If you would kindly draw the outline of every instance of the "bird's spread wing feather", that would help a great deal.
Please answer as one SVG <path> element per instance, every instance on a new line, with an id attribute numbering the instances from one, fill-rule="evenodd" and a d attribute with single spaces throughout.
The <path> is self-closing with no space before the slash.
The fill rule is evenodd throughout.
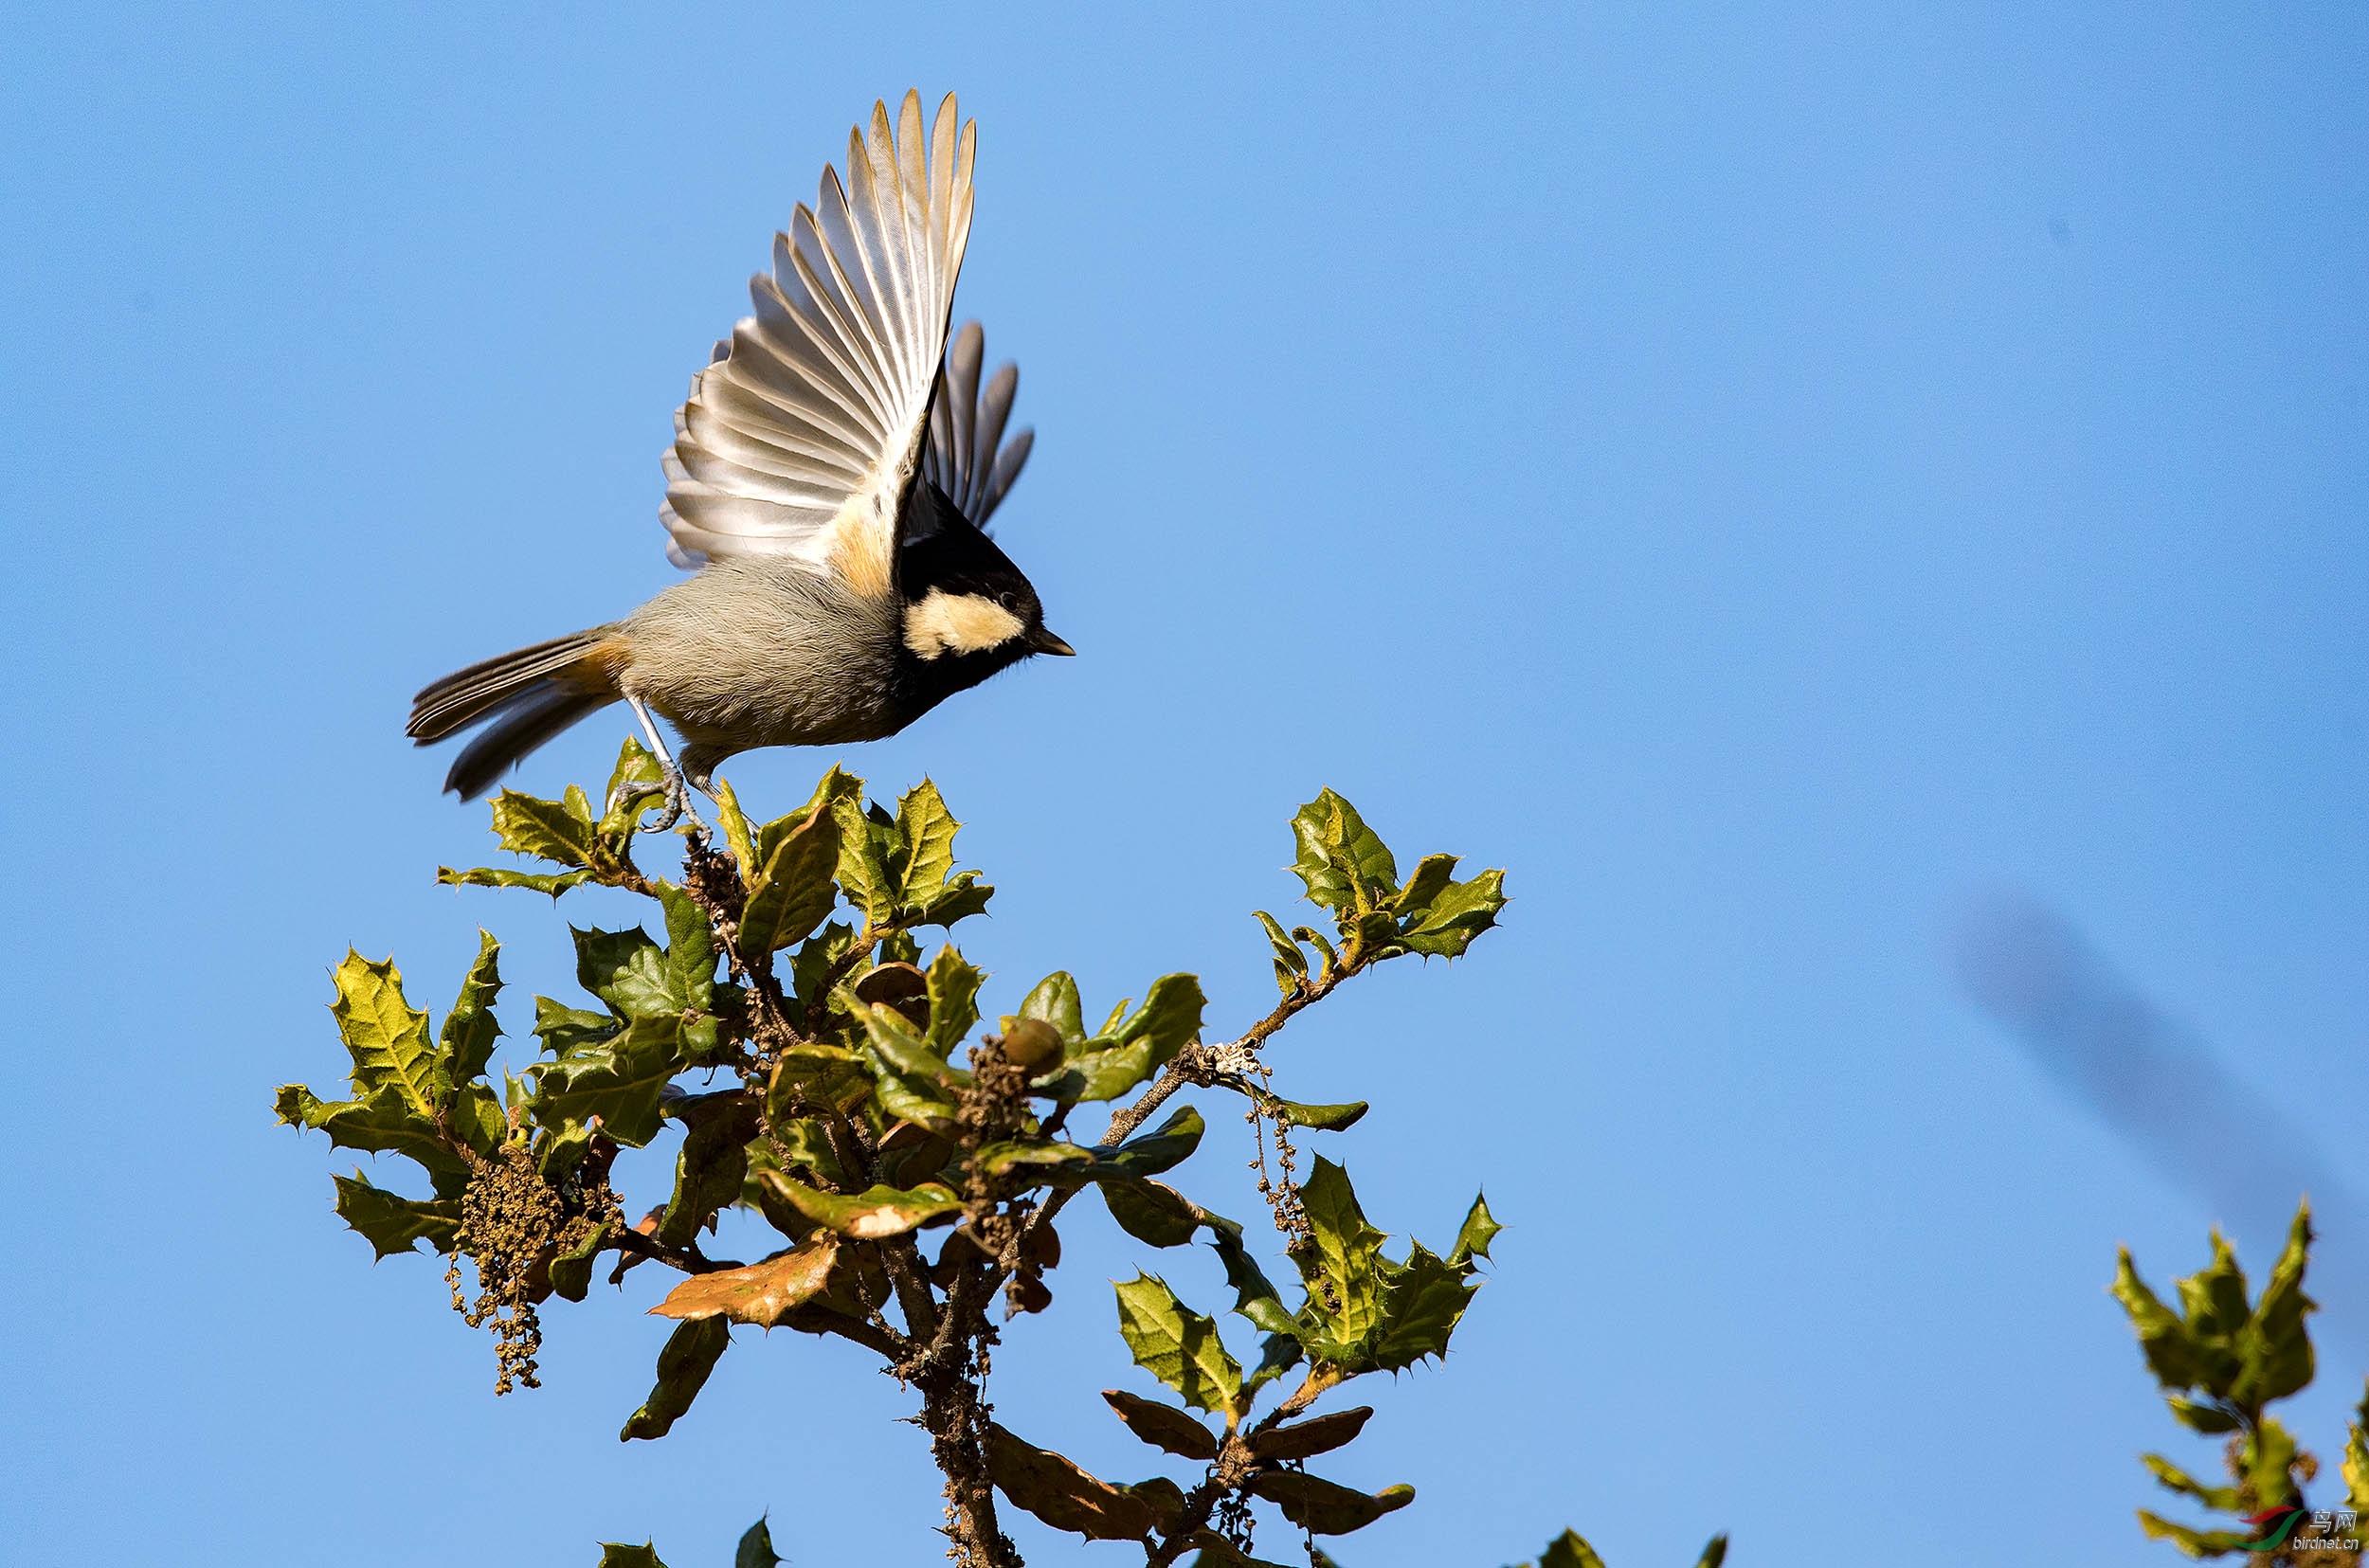
<path id="1" fill-rule="evenodd" d="M 1019 382 L 1016 364 L 1002 365 L 982 392 L 979 380 L 984 348 L 983 329 L 974 321 L 966 323 L 954 335 L 947 352 L 943 387 L 931 408 L 930 442 L 924 459 L 924 473 L 974 526 L 986 525 L 1025 462 L 1033 442 L 1033 430 L 1022 428 L 1006 442 L 1002 439 Z"/>
<path id="2" fill-rule="evenodd" d="M 752 315 L 739 321 L 676 416 L 676 441 L 662 460 L 669 485 L 660 516 L 670 536 L 669 558 L 686 566 L 713 556 L 779 555 L 798 559 L 866 594 L 890 592 L 898 501 L 921 457 L 958 274 L 971 221 L 975 125 L 960 123 L 953 95 L 946 97 L 925 139 L 919 95 L 908 93 L 894 130 L 884 102 L 850 135 L 847 182 L 826 167 L 815 208 L 801 204 L 774 245 L 773 271 L 751 279 Z"/>

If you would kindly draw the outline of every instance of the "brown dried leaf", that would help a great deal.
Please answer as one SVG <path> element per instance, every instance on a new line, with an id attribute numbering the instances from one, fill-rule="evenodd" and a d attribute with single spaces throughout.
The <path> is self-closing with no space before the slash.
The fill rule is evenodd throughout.
<path id="1" fill-rule="evenodd" d="M 827 1289 L 839 1245 L 839 1237 L 825 1232 L 807 1242 L 758 1264 L 697 1275 L 676 1288 L 651 1313 L 686 1320 L 718 1317 L 770 1329 L 790 1311 L 814 1300 Z"/>
<path id="2" fill-rule="evenodd" d="M 1301 1459 L 1336 1449 L 1355 1439 L 1373 1412 L 1372 1407 L 1358 1407 L 1291 1425 L 1265 1430 L 1251 1435 L 1248 1442 L 1253 1455 L 1261 1460 L 1283 1461 Z"/>
<path id="3" fill-rule="evenodd" d="M 987 1430 L 986 1458 L 990 1476 L 1009 1499 L 1051 1526 L 1096 1540 L 1143 1540 L 1155 1528 L 1172 1522 L 1184 1502 L 1171 1482 L 1164 1488 L 1121 1487 L 1098 1480 L 1060 1454 L 1039 1449 L 990 1421 Z"/>

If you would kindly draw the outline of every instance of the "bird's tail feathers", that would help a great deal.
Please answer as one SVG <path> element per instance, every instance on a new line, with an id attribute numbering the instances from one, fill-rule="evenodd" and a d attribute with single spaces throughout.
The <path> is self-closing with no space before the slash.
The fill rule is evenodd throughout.
<path id="1" fill-rule="evenodd" d="M 617 676 L 627 648 L 618 624 L 608 624 L 530 646 L 461 669 L 425 687 L 415 698 L 407 731 L 419 745 L 429 745 L 479 722 L 495 721 L 459 754 L 445 786 L 469 800 L 483 792 L 505 769 L 570 725 L 619 697 Z"/>
<path id="2" fill-rule="evenodd" d="M 616 699 L 615 692 L 588 692 L 547 678 L 513 696 L 496 712 L 495 722 L 461 749 L 447 775 L 444 788 L 466 802 L 483 794 L 511 766 L 575 723 Z"/>
<path id="3" fill-rule="evenodd" d="M 612 623 L 542 642 L 471 665 L 431 683 L 416 695 L 406 733 L 423 746 L 433 743 L 483 719 L 515 701 L 544 681 L 556 680 L 583 694 L 601 693 L 607 701 L 617 696 L 615 677 L 626 648 L 619 625 Z"/>

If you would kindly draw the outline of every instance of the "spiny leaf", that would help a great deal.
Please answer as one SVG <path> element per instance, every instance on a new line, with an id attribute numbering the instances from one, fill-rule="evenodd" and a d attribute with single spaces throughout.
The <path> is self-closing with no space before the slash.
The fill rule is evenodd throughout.
<path id="1" fill-rule="evenodd" d="M 1387 1235 L 1368 1224 L 1343 1168 L 1319 1156 L 1300 1196 L 1311 1225 L 1312 1246 L 1296 1258 L 1309 1291 L 1299 1324 L 1326 1343 L 1325 1358 L 1349 1363 L 1360 1361 L 1382 1327 L 1383 1271 L 1381 1248 Z"/>
<path id="2" fill-rule="evenodd" d="M 335 1212 L 355 1231 L 371 1243 L 377 1259 L 415 1252 L 419 1241 L 425 1239 L 436 1252 L 449 1251 L 460 1221 L 459 1200 L 428 1201 L 407 1199 L 370 1183 L 357 1169 L 353 1178 L 332 1176 L 336 1188 Z"/>
<path id="3" fill-rule="evenodd" d="M 926 779 L 899 799 L 896 824 L 903 850 L 899 893 L 901 905 L 920 907 L 942 891 L 954 866 L 953 842 L 959 825 L 946 806 L 934 784 Z"/>
<path id="4" fill-rule="evenodd" d="M 949 944 L 942 948 L 929 968 L 927 981 L 930 1010 L 929 1043 L 940 1061 L 948 1059 L 956 1046 L 960 1045 L 979 1018 L 975 999 L 985 976 Z"/>
<path id="5" fill-rule="evenodd" d="M 598 1568 L 667 1568 L 653 1549 L 653 1543 L 647 1541 L 639 1545 L 612 1542 L 602 1542 L 603 1555 Z"/>
<path id="6" fill-rule="evenodd" d="M 1192 1461 L 1215 1460 L 1220 1451 L 1219 1439 L 1189 1414 L 1121 1390 L 1103 1390 L 1102 1397 L 1133 1434 L 1145 1442 Z"/>
<path id="7" fill-rule="evenodd" d="M 513 869 L 478 867 L 464 870 L 441 866 L 436 875 L 439 885 L 524 889 L 548 894 L 555 899 L 561 893 L 592 878 L 593 873 L 588 868 L 550 874 L 521 872 Z"/>
<path id="8" fill-rule="evenodd" d="M 1416 1242 L 1405 1264 L 1387 1269 L 1381 1330 L 1370 1350 L 1371 1366 L 1382 1371 L 1398 1371 L 1427 1356 L 1444 1356 L 1452 1335 L 1478 1284 L 1469 1278 L 1470 1267 L 1450 1265 Z"/>
<path id="9" fill-rule="evenodd" d="M 332 974 L 337 996 L 331 1006 L 339 1033 L 353 1059 L 352 1082 L 356 1099 L 369 1099 L 383 1090 L 393 1089 L 405 1105 L 421 1117 L 432 1118 L 437 1108 L 438 1060 L 428 1042 L 426 1014 L 409 1007 L 391 958 L 374 963 L 352 950 Z"/>
<path id="10" fill-rule="evenodd" d="M 1375 909 L 1398 891 L 1395 862 L 1385 844 L 1363 820 L 1347 800 L 1329 788 L 1296 813 L 1292 822 L 1297 853 L 1293 870 L 1303 879 L 1309 900 L 1343 913 Z"/>
<path id="11" fill-rule="evenodd" d="M 2308 1202 L 2299 1206 L 2287 1243 L 2247 1322 L 2234 1338 L 2244 1369 L 2230 1396 L 2237 1405 L 2251 1407 L 2292 1395 L 2311 1383 L 2315 1373 L 2315 1357 L 2305 1319 L 2318 1307 L 2302 1290 L 2312 1235 Z"/>
<path id="12" fill-rule="evenodd" d="M 1567 1529 L 1548 1544 L 1541 1554 L 1538 1568 L 1605 1568 L 1602 1560 L 1588 1542 L 1575 1532 Z"/>
<path id="13" fill-rule="evenodd" d="M 1402 923 L 1390 945 L 1401 951 L 1452 959 L 1462 955 L 1474 938 L 1493 926 L 1507 900 L 1503 892 L 1503 871 L 1490 870 L 1468 881 L 1449 884 L 1423 910 Z"/>
<path id="14" fill-rule="evenodd" d="M 1110 1167 L 1120 1177 L 1130 1180 L 1148 1178 L 1168 1170 L 1192 1155 L 1205 1133 L 1204 1122 L 1193 1106 L 1184 1106 L 1152 1131 L 1130 1139 L 1115 1146 L 1097 1146 L 1092 1151 L 1098 1166 Z"/>
<path id="15" fill-rule="evenodd" d="M 627 1421 L 620 1434 L 621 1440 L 656 1439 L 664 1436 L 677 1419 L 688 1410 L 729 1343 L 730 1325 L 723 1317 L 710 1317 L 682 1322 L 663 1345 L 658 1361 L 656 1384 L 647 1399 Z"/>
<path id="16" fill-rule="evenodd" d="M 1706 1545 L 1699 1559 L 1695 1568 L 1722 1568 L 1727 1552 L 1728 1540 L 1724 1532 L 1713 1536 Z"/>
<path id="17" fill-rule="evenodd" d="M 1137 1363 L 1175 1390 L 1187 1405 L 1221 1415 L 1231 1423 L 1240 1412 L 1241 1370 L 1223 1344 L 1213 1320 L 1185 1308 L 1162 1279 L 1140 1272 L 1135 1279 L 1115 1286 L 1122 1335 Z"/>
<path id="18" fill-rule="evenodd" d="M 733 1568 L 774 1568 L 784 1560 L 774 1550 L 768 1521 L 761 1519 L 741 1537 L 736 1548 Z"/>
<path id="19" fill-rule="evenodd" d="M 389 1083 L 367 1100 L 324 1103 L 302 1086 L 289 1085 L 280 1089 L 276 1108 L 283 1124 L 327 1131 L 333 1145 L 363 1152 L 392 1152 L 411 1158 L 438 1178 L 440 1192 L 449 1182 L 455 1195 L 467 1179 L 467 1165 L 439 1133 L 433 1123 L 424 1118 L 401 1086 Z"/>
<path id="20" fill-rule="evenodd" d="M 1350 1533 L 1413 1502 L 1415 1491 L 1411 1486 L 1395 1486 L 1371 1495 L 1295 1471 L 1271 1470 L 1256 1473 L 1244 1488 L 1279 1505 L 1288 1520 L 1313 1534 L 1335 1535 Z"/>
<path id="21" fill-rule="evenodd" d="M 2158 1298 L 2138 1275 L 2129 1250 L 2120 1249 L 2117 1276 L 2110 1291 L 2126 1310 L 2147 1363 L 2161 1387 L 2168 1391 L 2191 1388 L 2197 1379 L 2197 1355 L 2183 1322 Z"/>
<path id="22" fill-rule="evenodd" d="M 1491 1243 L 1505 1228 L 1493 1220 L 1485 1201 L 1485 1195 L 1477 1194 L 1462 1224 L 1448 1261 L 1451 1266 L 1461 1266 L 1473 1257 L 1489 1258 Z"/>
<path id="23" fill-rule="evenodd" d="M 751 1100 L 735 1093 L 725 1096 L 722 1109 L 703 1116 L 691 1127 L 678 1155 L 676 1185 L 658 1226 L 657 1238 L 664 1246 L 682 1247 L 712 1222 L 720 1210 L 739 1200 L 747 1166 L 747 1144 L 758 1133 L 758 1108 Z"/>
<path id="24" fill-rule="evenodd" d="M 490 933 L 480 930 L 480 950 L 443 1026 L 440 1036 L 440 1089 L 448 1090 L 454 1083 L 465 1083 L 482 1074 L 501 1032 L 493 1010 L 501 987 L 497 964 L 499 944 Z"/>
<path id="25" fill-rule="evenodd" d="M 719 1317 L 769 1329 L 791 1311 L 819 1298 L 828 1288 L 841 1243 L 838 1236 L 826 1232 L 810 1241 L 754 1265 L 696 1275 L 676 1288 L 651 1313 L 686 1321 Z"/>
<path id="26" fill-rule="evenodd" d="M 540 799 L 505 788 L 498 793 L 491 806 L 493 829 L 504 849 L 571 867 L 588 867 L 592 862 L 594 828 L 581 791 L 572 786 L 565 802 Z"/>
<path id="27" fill-rule="evenodd" d="M 577 980 L 584 989 L 603 1000 L 620 1018 L 678 1018 L 690 1003 L 678 975 L 668 964 L 664 950 L 639 927 L 618 931 L 570 928 L 578 955 Z"/>
<path id="28" fill-rule="evenodd" d="M 606 1041 L 581 1044 L 557 1061 L 533 1068 L 535 1088 L 528 1108 L 537 1125 L 555 1128 L 569 1122 L 587 1124 L 599 1115 L 605 1131 L 619 1143 L 635 1148 L 646 1145 L 660 1130 L 662 1092 L 678 1071 L 678 1021 L 673 1017 L 635 1018 L 627 1028 Z"/>
<path id="29" fill-rule="evenodd" d="M 834 876 L 841 858 L 841 825 L 826 801 L 777 837 L 769 824 L 766 858 L 750 877 L 740 927 L 740 948 L 745 953 L 771 952 L 803 943 L 829 914 L 839 897 Z"/>

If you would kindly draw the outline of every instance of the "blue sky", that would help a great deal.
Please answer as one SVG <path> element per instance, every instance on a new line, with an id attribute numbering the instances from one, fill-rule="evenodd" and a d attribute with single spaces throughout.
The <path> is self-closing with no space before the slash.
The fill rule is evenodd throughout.
<path id="1" fill-rule="evenodd" d="M 486 923 L 518 992 L 568 990 L 565 928 L 618 910 L 434 887 L 490 842 L 400 732 L 408 694 L 455 664 L 616 615 L 670 580 L 655 518 L 668 415 L 780 225 L 876 96 L 956 89 L 980 126 L 978 217 L 958 307 L 1019 361 L 1037 455 L 997 525 L 1081 658 L 1022 668 L 844 761 L 886 792 L 934 776 L 1001 894 L 970 952 L 1011 989 L 1064 965 L 1105 1000 L 1171 968 L 1203 974 L 1219 1032 L 1266 1005 L 1264 946 L 1246 911 L 1289 899 L 1287 817 L 1329 784 L 1408 853 L 1446 847 L 1509 870 L 1506 928 L 1456 967 L 1398 965 L 1293 1026 L 1277 1054 L 1285 1092 L 1378 1108 L 1338 1144 L 1379 1223 L 1438 1241 L 1481 1183 L 1510 1229 L 1450 1364 L 1401 1378 L 1341 1477 L 1422 1495 L 1336 1554 L 1348 1565 L 1510 1562 L 1573 1523 L 1619 1568 L 1684 1561 L 1719 1526 L 1752 1568 L 1827 1560 L 1861 1529 L 1899 1561 L 2169 1563 L 2133 1526 L 2145 1446 L 2210 1464 L 2164 1417 L 2105 1288 L 2119 1241 L 2159 1280 L 2200 1265 L 2213 1207 L 2131 1150 L 1957 991 L 1946 943 L 1966 902 L 2005 887 L 2051 906 L 2360 1191 L 2369 995 L 2363 606 L 2369 604 L 2369 108 L 2359 8 L 1464 8 L 718 10 L 571 12 L 28 7 L 0 41 L 0 501 L 10 532 L 0 712 L 18 747 L 1 954 L 13 1100 L 0 1528 L 27 1561 L 590 1562 L 594 1540 L 653 1537 L 675 1568 L 712 1564 L 769 1507 L 794 1562 L 850 1561 L 879 1508 L 888 1561 L 937 1561 L 931 1474 L 898 1392 L 855 1357 L 786 1335 L 739 1346 L 669 1440 L 619 1445 L 662 1335 L 650 1277 L 551 1316 L 544 1392 L 493 1401 L 491 1348 L 450 1315 L 430 1260 L 371 1264 L 328 1211 L 330 1152 L 270 1124 L 274 1084 L 336 1081 L 327 968 L 353 943 L 443 1005 Z M 1104 1281 L 1135 1262 L 1115 1235 L 1076 1225 L 1051 1314 L 1012 1336 L 992 1391 L 1015 1429 L 1118 1473 L 1142 1461 L 1092 1391 L 1130 1379 Z M 2333 1301 L 2303 1434 L 2331 1459 L 2369 1350 L 2369 1301 Z M 604 775 L 622 727 L 606 715 L 529 762 L 525 788 Z M 834 757 L 767 752 L 728 767 L 744 798 L 786 809 Z M 1201 1160 L 1212 1202 L 1254 1210 L 1222 1143 Z M 1019 1526 L 1033 1561 L 1127 1561 Z"/>

